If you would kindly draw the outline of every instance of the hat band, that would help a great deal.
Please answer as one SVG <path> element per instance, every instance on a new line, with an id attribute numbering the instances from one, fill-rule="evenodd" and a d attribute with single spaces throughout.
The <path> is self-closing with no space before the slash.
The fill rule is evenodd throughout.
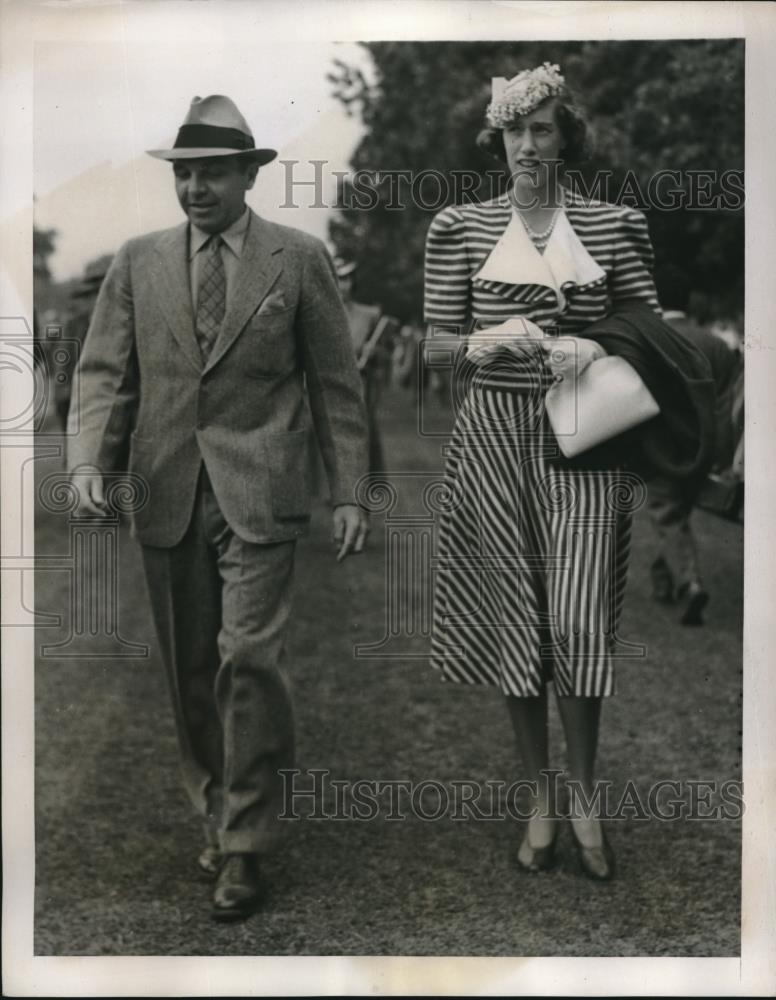
<path id="1" fill-rule="evenodd" d="M 255 149 L 254 139 L 237 129 L 201 124 L 190 124 L 181 126 L 177 134 L 174 148 L 232 148 L 239 151 Z"/>

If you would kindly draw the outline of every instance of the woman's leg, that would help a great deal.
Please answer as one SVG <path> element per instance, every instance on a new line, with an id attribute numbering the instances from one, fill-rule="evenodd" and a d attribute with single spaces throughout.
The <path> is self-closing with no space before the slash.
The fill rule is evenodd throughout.
<path id="1" fill-rule="evenodd" d="M 537 849 L 548 845 L 553 839 L 556 827 L 554 789 L 553 783 L 547 779 L 548 759 L 548 743 L 547 694 L 545 686 L 540 696 L 532 697 L 506 696 L 507 705 L 519 748 L 527 781 L 536 782 L 537 795 L 532 798 L 531 805 L 535 810 L 535 814 L 530 820 L 526 837 L 521 846 L 521 852 L 525 853 L 527 864 L 531 848 Z"/>
<path id="2" fill-rule="evenodd" d="M 594 772 L 602 698 L 596 697 L 558 696 L 557 700 L 567 745 L 569 777 L 578 782 L 588 802 L 594 802 Z M 580 815 L 579 802 L 575 811 L 573 797 L 571 818 L 577 838 L 586 847 L 596 848 L 602 845 L 600 821 L 594 814 L 588 817 Z"/>

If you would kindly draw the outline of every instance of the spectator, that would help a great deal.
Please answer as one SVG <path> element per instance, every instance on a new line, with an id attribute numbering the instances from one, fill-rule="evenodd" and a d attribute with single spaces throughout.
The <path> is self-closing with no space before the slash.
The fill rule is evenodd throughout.
<path id="1" fill-rule="evenodd" d="M 685 481 L 656 476 L 649 483 L 648 511 L 656 539 L 657 554 L 651 566 L 652 593 L 654 600 L 669 604 L 677 601 L 681 604 L 680 623 L 689 626 L 703 625 L 703 611 L 710 599 L 702 579 L 697 545 L 691 522 L 692 510 L 697 504 L 707 477 Z M 742 357 L 722 337 L 716 336 L 689 318 L 686 312 L 690 296 L 686 278 L 679 269 L 669 265 L 657 274 L 657 280 L 664 320 L 692 341 L 703 353 L 709 362 L 717 391 L 715 469 L 727 468 L 732 461 L 736 446 L 732 410 L 737 383 L 742 390 Z"/>
<path id="2" fill-rule="evenodd" d="M 389 377 L 392 347 L 391 342 L 398 331 L 398 321 L 382 314 L 379 306 L 360 303 L 353 298 L 353 278 L 357 265 L 353 262 L 346 262 L 337 259 L 336 266 L 340 292 L 346 309 L 357 365 L 361 373 L 367 410 L 369 438 L 369 471 L 373 473 L 385 471 L 384 453 L 379 423 L 378 408 L 382 389 Z"/>
<path id="3" fill-rule="evenodd" d="M 72 346 L 57 353 L 60 359 L 54 363 L 54 398 L 56 414 L 63 431 L 66 429 L 71 399 L 73 377 L 78 359 L 84 342 L 98 294 L 112 258 L 107 256 L 87 266 L 81 281 L 72 292 L 73 313 L 65 324 L 64 340 L 73 342 L 78 347 Z"/>

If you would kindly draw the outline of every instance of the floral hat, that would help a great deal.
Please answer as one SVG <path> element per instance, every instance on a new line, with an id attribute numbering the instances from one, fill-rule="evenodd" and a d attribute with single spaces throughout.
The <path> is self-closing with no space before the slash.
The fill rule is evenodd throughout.
<path id="1" fill-rule="evenodd" d="M 558 65 L 545 62 L 540 66 L 520 72 L 510 80 L 502 77 L 492 78 L 492 99 L 486 110 L 488 124 L 494 128 L 504 128 L 513 123 L 515 119 L 531 112 L 546 100 L 561 93 L 565 87 L 565 80 Z"/>

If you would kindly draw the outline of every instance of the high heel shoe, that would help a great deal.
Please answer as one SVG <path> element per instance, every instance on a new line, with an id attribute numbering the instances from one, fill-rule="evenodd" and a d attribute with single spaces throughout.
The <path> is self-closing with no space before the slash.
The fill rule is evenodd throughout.
<path id="1" fill-rule="evenodd" d="M 600 847 L 587 847 L 580 842 L 577 836 L 572 823 L 571 828 L 573 838 L 581 868 L 587 876 L 594 880 L 601 881 L 608 881 L 615 877 L 615 857 L 602 826 L 601 829 L 602 843 Z"/>
<path id="2" fill-rule="evenodd" d="M 558 828 L 557 825 L 552 840 L 546 846 L 535 848 L 530 844 L 529 835 L 527 830 L 517 856 L 517 863 L 523 870 L 533 873 L 550 870 L 554 866 L 556 859 L 556 849 L 558 838 Z M 531 853 L 530 861 L 524 862 L 519 855 L 525 844 Z"/>

